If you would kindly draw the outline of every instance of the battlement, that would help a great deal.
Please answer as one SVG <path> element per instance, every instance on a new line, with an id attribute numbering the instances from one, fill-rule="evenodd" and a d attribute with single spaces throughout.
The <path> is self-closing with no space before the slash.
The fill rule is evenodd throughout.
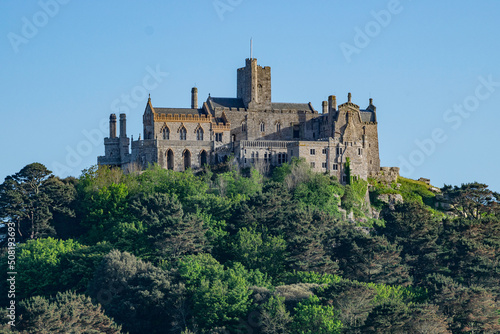
<path id="1" fill-rule="evenodd" d="M 155 112 L 154 117 L 154 121 L 157 122 L 181 121 L 190 122 L 211 122 L 212 118 L 211 115 L 194 115 L 190 114 L 184 115 L 186 114 L 156 114 Z"/>

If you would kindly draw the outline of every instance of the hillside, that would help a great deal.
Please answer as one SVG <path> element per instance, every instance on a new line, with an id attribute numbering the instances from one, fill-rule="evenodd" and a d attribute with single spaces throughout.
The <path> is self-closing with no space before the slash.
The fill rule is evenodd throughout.
<path id="1" fill-rule="evenodd" d="M 0 217 L 4 222 L 3 230 L 1 272 L 2 333 L 348 333 L 500 333 L 500 253 L 499 194 L 478 183 L 436 188 L 426 183 L 400 177 L 390 185 L 374 179 L 366 181 L 352 177 L 348 185 L 342 185 L 332 176 L 312 172 L 306 164 L 295 160 L 274 169 L 268 177 L 255 169 L 236 170 L 230 162 L 197 172 L 176 172 L 153 166 L 143 172 L 125 175 L 118 169 L 91 167 L 78 178 L 60 179 L 39 163 L 29 164 L 0 185 Z"/>

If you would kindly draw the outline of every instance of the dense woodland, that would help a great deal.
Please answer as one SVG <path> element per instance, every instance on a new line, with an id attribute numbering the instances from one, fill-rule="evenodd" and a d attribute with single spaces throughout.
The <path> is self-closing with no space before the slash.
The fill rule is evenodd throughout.
<path id="1" fill-rule="evenodd" d="M 255 169 L 240 171 L 229 162 L 198 172 L 175 172 L 154 166 L 140 173 L 125 175 L 118 169 L 91 167 L 78 178 L 58 178 L 40 163 L 33 163 L 7 178 L 0 187 L 0 219 L 16 225 L 16 327 L 7 325 L 7 241 L 3 240 L 0 267 L 1 333 L 362 333 L 500 333 L 500 257 L 499 195 L 480 183 L 446 186 L 437 193 L 424 183 L 402 178 L 393 184 L 383 184 L 372 179 L 365 181 L 350 175 L 348 185 L 344 186 L 328 175 L 312 173 L 302 161 L 293 161 L 266 174 Z M 400 196 L 404 202 L 385 203 L 382 195 Z M 437 210 L 435 203 L 447 200 L 447 212 Z"/>

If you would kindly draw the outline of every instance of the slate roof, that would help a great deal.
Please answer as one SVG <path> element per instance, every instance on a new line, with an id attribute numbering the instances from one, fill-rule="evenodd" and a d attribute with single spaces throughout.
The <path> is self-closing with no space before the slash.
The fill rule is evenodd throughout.
<path id="1" fill-rule="evenodd" d="M 362 111 L 364 110 L 360 111 L 361 118 L 362 122 L 375 122 L 375 113 L 371 111 Z"/>
<path id="2" fill-rule="evenodd" d="M 212 103 L 213 108 L 245 108 L 243 101 L 241 98 L 222 98 L 212 97 L 209 99 Z"/>
<path id="3" fill-rule="evenodd" d="M 275 110 L 291 110 L 310 111 L 314 111 L 314 109 L 310 107 L 311 106 L 307 103 L 272 103 L 272 108 Z"/>

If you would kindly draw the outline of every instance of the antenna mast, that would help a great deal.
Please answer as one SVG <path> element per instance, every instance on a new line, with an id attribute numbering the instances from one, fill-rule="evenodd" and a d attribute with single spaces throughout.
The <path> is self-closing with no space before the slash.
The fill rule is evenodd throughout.
<path id="1" fill-rule="evenodd" d="M 250 59 L 253 59 L 253 41 L 251 37 L 250 44 Z"/>

